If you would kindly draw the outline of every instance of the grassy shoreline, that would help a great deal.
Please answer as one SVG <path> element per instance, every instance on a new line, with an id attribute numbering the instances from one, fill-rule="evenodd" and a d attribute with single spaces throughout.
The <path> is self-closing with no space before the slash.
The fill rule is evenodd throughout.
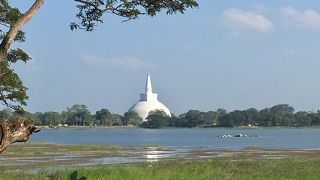
<path id="1" fill-rule="evenodd" d="M 141 127 L 131 126 L 61 126 L 63 127 L 55 126 L 36 126 L 37 128 L 44 129 L 127 129 L 131 128 L 136 129 L 134 128 L 139 128 Z"/>
<path id="2" fill-rule="evenodd" d="M 70 178 L 71 174 L 76 172 L 78 178 L 85 177 L 89 179 L 103 180 L 104 179 L 120 179 L 147 180 L 152 179 L 156 180 L 171 179 L 191 180 L 196 179 L 264 179 L 319 179 L 320 175 L 320 158 L 295 158 L 277 159 L 261 160 L 249 159 L 238 161 L 231 161 L 233 160 L 222 158 L 224 159 L 211 159 L 203 162 L 195 161 L 190 162 L 180 161 L 174 161 L 150 164 L 116 165 L 103 165 L 92 167 L 87 167 L 67 168 L 67 169 L 54 172 L 46 171 L 40 171 L 33 174 L 22 172 L 0 173 L 0 179 L 27 179 L 66 179 Z"/>

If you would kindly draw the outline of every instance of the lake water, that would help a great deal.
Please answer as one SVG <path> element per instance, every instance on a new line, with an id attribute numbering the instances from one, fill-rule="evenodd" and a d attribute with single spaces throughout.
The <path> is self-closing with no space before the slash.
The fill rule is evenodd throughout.
<path id="1" fill-rule="evenodd" d="M 35 134 L 31 137 L 31 141 L 39 141 L 57 144 L 94 144 L 111 145 L 134 146 L 157 145 L 175 149 L 179 148 L 186 149 L 219 149 L 238 150 L 247 147 L 276 148 L 312 149 L 320 149 L 320 129 L 316 128 L 257 128 L 247 129 L 229 128 L 187 129 L 182 128 L 180 129 L 149 129 L 131 128 L 127 129 L 121 128 L 99 129 L 90 128 L 88 129 L 44 129 L 39 133 Z M 217 136 L 227 134 L 233 135 L 240 134 L 245 134 L 249 136 L 253 136 L 257 135 L 259 137 L 254 137 L 238 138 L 234 137 L 228 138 L 220 138 Z"/>

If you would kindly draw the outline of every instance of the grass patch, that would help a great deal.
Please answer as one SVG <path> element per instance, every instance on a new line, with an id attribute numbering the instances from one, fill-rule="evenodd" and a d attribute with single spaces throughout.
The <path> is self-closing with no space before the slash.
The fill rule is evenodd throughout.
<path id="1" fill-rule="evenodd" d="M 243 150 L 261 150 L 262 148 L 254 146 L 247 146 L 249 147 L 244 147 Z"/>
<path id="2" fill-rule="evenodd" d="M 19 143 L 21 144 L 16 144 L 9 146 L 9 147 L 0 157 L 6 158 L 7 157 L 11 157 L 18 158 L 27 157 L 29 158 L 42 156 L 43 157 L 48 157 L 58 155 L 58 154 L 63 155 L 104 155 L 108 156 L 115 155 L 119 155 L 119 154 L 121 147 L 117 146 L 92 145 L 61 145 L 42 143 Z"/>
<path id="3" fill-rule="evenodd" d="M 57 153 L 62 153 L 66 152 L 70 153 L 70 152 L 74 153 L 81 152 L 89 152 L 87 153 L 101 151 L 105 152 L 116 151 L 120 150 L 120 146 L 114 146 L 94 145 L 59 145 L 43 143 L 26 143 L 24 144 L 15 144 L 9 147 L 5 152 L 7 154 L 16 154 L 14 155 L 33 153 L 44 153 L 44 152 L 48 153 L 52 152 Z"/>
<path id="4" fill-rule="evenodd" d="M 77 178 L 85 177 L 88 179 L 94 179 L 98 180 L 107 179 L 115 180 L 119 179 L 142 180 L 147 180 L 152 179 L 156 180 L 171 179 L 177 180 L 210 179 L 244 179 L 242 180 L 253 179 L 319 179 L 320 175 L 320 158 L 290 158 L 278 160 L 260 160 L 252 159 L 248 160 L 234 161 L 223 158 L 224 159 L 216 159 L 198 162 L 172 161 L 155 164 L 116 165 L 111 166 L 83 167 L 68 169 L 56 172 L 40 171 L 32 175 L 21 172 L 1 173 L 0 175 L 0 179 L 19 179 L 23 177 L 23 179 L 68 179 L 72 173 L 77 172 Z"/>

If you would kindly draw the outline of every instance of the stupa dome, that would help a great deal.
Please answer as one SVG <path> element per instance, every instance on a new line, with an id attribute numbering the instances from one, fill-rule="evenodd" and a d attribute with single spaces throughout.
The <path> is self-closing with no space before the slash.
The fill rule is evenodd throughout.
<path id="1" fill-rule="evenodd" d="M 139 101 L 132 106 L 128 111 L 133 111 L 137 113 L 144 121 L 148 120 L 146 119 L 150 111 L 160 110 L 165 112 L 167 115 L 171 117 L 171 114 L 168 108 L 157 99 L 157 94 L 152 92 L 152 88 L 150 75 L 148 73 L 147 77 L 145 91 L 145 93 L 140 94 L 140 101 Z"/>

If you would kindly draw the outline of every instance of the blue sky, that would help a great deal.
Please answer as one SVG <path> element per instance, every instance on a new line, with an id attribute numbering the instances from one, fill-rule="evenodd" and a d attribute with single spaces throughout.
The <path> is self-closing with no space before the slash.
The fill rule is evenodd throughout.
<path id="1" fill-rule="evenodd" d="M 223 108 L 228 110 L 254 108 L 260 109 L 282 103 L 292 104 L 297 110 L 320 110 L 320 9 L 320 2 L 315 0 L 251 1 L 228 0 L 222 1 L 200 0 L 198 8 L 187 11 L 184 15 L 167 16 L 162 13 L 153 18 L 147 17 L 124 23 L 121 18 L 106 14 L 102 23 L 94 32 L 70 31 L 69 26 L 70 22 L 75 20 L 76 3 L 70 1 L 47 1 L 38 14 L 23 28 L 27 36 L 27 41 L 19 46 L 23 48 L 34 58 L 29 64 L 19 64 L 14 67 L 29 89 L 29 98 L 27 110 L 32 112 L 43 111 L 61 111 L 74 104 L 86 104 L 93 113 L 101 108 L 107 108 L 114 112 L 122 114 L 139 99 L 139 95 L 144 89 L 146 72 L 151 72 L 154 90 L 159 94 L 159 99 L 176 115 L 194 108 L 205 111 Z M 25 2 L 19 2 L 19 6 L 26 7 Z"/>

